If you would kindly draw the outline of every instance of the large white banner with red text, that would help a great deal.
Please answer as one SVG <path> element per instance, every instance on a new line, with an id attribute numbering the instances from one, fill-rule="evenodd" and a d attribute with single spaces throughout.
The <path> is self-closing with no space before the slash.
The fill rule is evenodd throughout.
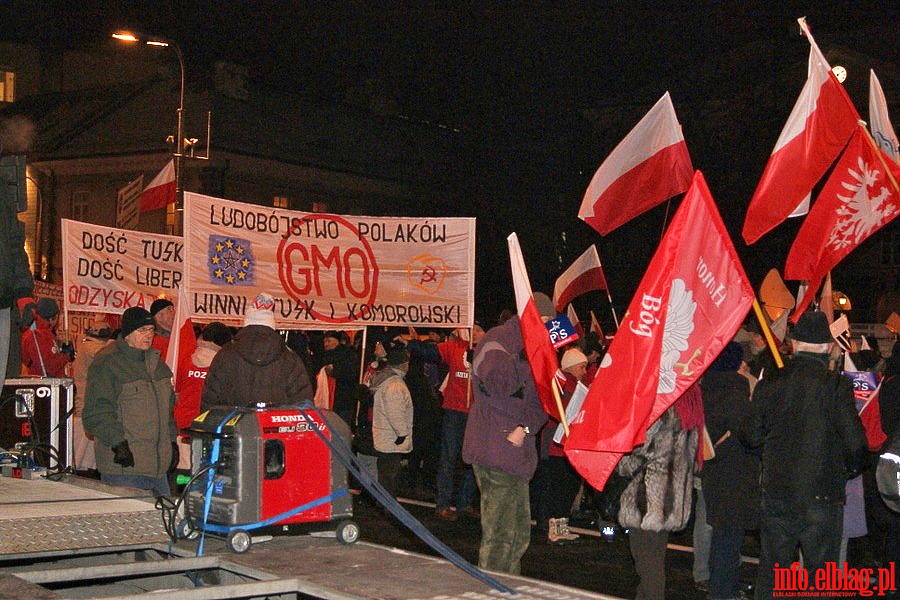
<path id="1" fill-rule="evenodd" d="M 277 327 L 286 329 L 384 325 L 434 325 L 444 327 L 472 326 L 474 319 L 475 218 L 417 218 L 354 216 L 299 212 L 247 204 L 186 192 L 184 217 L 185 245 L 185 283 L 192 318 L 241 324 L 248 300 L 265 291 L 276 298 L 275 313 Z"/>
<path id="2" fill-rule="evenodd" d="M 184 259 L 182 238 L 178 237 L 127 230 L 62 219 L 63 292 L 66 310 L 120 314 L 133 305 L 148 308 L 156 297 L 166 297 L 174 302 L 177 298 L 177 289 L 181 282 Z"/>

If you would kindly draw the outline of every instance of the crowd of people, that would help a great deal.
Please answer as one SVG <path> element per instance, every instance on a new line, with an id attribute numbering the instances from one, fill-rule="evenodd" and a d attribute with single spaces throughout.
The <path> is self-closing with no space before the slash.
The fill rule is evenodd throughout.
<path id="1" fill-rule="evenodd" d="M 559 416 L 544 413 L 526 357 L 517 315 L 505 312 L 494 326 L 452 329 L 370 328 L 365 336 L 344 331 L 277 331 L 271 295 L 261 293 L 249 306 L 240 329 L 214 322 L 198 327 L 197 346 L 177 364 L 177 380 L 164 361 L 176 311 L 169 300 L 159 299 L 148 309 L 127 308 L 116 332 L 99 318 L 86 329 L 77 352 L 55 338 L 59 307 L 45 298 L 34 305 L 34 324 L 21 334 L 22 372 L 49 377 L 73 376 L 76 390 L 76 459 L 79 469 L 95 469 L 104 482 L 172 494 L 174 473 L 190 471 L 190 450 L 181 432 L 208 406 L 312 403 L 331 410 L 351 426 L 354 453 L 390 493 L 434 501 L 436 516 L 442 520 L 475 519 L 481 521 L 480 568 L 516 574 L 532 538 L 532 523 L 549 544 L 578 543 L 568 521 L 586 507 L 602 519 L 614 519 L 627 535 L 639 579 L 637 598 L 664 598 L 666 582 L 665 554 L 669 534 L 694 525 L 694 581 L 714 599 L 742 598 L 747 592 L 740 579 L 741 551 L 748 532 L 759 531 L 760 553 L 756 597 L 772 597 L 775 567 L 800 560 L 808 571 L 847 560 L 847 539 L 869 533 L 877 537 L 880 564 L 896 562 L 900 539 L 896 514 L 887 509 L 878 496 L 873 467 L 879 451 L 899 434 L 898 345 L 887 359 L 871 348 L 845 351 L 858 368 L 878 374 L 880 412 L 875 420 L 859 418 L 867 404 L 844 375 L 824 313 L 804 313 L 780 347 L 785 365 L 779 368 L 758 324 L 749 320 L 706 371 L 647 431 L 646 442 L 622 458 L 605 489 L 599 493 L 586 485 L 564 455 Z M 609 341 L 591 332 L 559 351 L 564 408 L 580 386 L 590 386 Z M 548 297 L 536 293 L 535 303 L 545 320 L 555 315 Z"/>

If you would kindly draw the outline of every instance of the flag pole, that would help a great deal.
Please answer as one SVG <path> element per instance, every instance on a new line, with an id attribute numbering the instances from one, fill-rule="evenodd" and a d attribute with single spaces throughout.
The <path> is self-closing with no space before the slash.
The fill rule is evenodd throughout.
<path id="1" fill-rule="evenodd" d="M 569 433 L 569 428 L 565 414 L 565 410 L 562 404 L 558 381 L 557 381 L 555 375 L 551 382 L 551 388 L 552 388 L 554 397 L 560 417 L 560 423 L 562 424 L 565 436 L 568 437 Z"/>
<path id="2" fill-rule="evenodd" d="M 757 299 L 754 294 L 752 306 L 758 320 L 776 364 L 778 368 L 783 368 L 784 364 L 780 354 L 777 348 L 770 328 L 763 314 Z"/>
<path id="3" fill-rule="evenodd" d="M 609 290 L 607 289 L 606 291 L 612 314 L 616 327 L 617 331 L 619 327 L 619 322 L 613 303 Z"/>

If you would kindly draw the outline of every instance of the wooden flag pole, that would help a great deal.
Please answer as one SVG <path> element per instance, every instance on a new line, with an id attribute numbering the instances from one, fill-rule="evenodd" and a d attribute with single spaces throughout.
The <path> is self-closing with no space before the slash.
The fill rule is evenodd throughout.
<path id="1" fill-rule="evenodd" d="M 762 312 L 762 310 L 756 297 L 754 295 L 753 303 L 752 305 L 755 313 L 765 337 L 776 364 L 778 368 L 783 368 L 784 364 L 776 345 L 770 328 Z"/>
<path id="2" fill-rule="evenodd" d="M 609 290 L 607 288 L 607 295 L 611 310 L 614 320 L 616 327 L 616 331 L 619 327 L 619 322 L 613 303 Z"/>
<path id="3" fill-rule="evenodd" d="M 564 408 L 562 404 L 560 391 L 558 382 L 555 375 L 552 378 L 551 386 L 560 417 L 560 423 L 562 424 L 565 436 L 568 437 L 569 433 L 569 429 Z"/>

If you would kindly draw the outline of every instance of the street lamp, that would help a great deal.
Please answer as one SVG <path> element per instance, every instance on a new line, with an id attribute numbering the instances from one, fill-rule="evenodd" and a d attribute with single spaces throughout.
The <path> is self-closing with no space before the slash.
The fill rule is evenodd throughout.
<path id="1" fill-rule="evenodd" d="M 173 48 L 177 56 L 180 69 L 180 82 L 179 103 L 177 111 L 177 121 L 174 151 L 173 154 L 175 171 L 176 193 L 176 202 L 174 206 L 167 205 L 167 228 L 170 234 L 181 235 L 181 222 L 177 213 L 183 210 L 183 188 L 182 169 L 184 153 L 184 134 L 183 127 L 184 105 L 185 71 L 183 55 L 181 50 L 177 43 L 161 36 L 150 35 L 137 32 L 123 32 L 111 34 L 114 39 L 130 43 L 136 43 L 141 42 L 149 46 Z"/>
<path id="2" fill-rule="evenodd" d="M 852 310 L 852 305 L 850 300 L 848 296 L 844 293 L 840 291 L 832 291 L 832 304 L 835 309 L 841 311 L 848 311 Z"/>

